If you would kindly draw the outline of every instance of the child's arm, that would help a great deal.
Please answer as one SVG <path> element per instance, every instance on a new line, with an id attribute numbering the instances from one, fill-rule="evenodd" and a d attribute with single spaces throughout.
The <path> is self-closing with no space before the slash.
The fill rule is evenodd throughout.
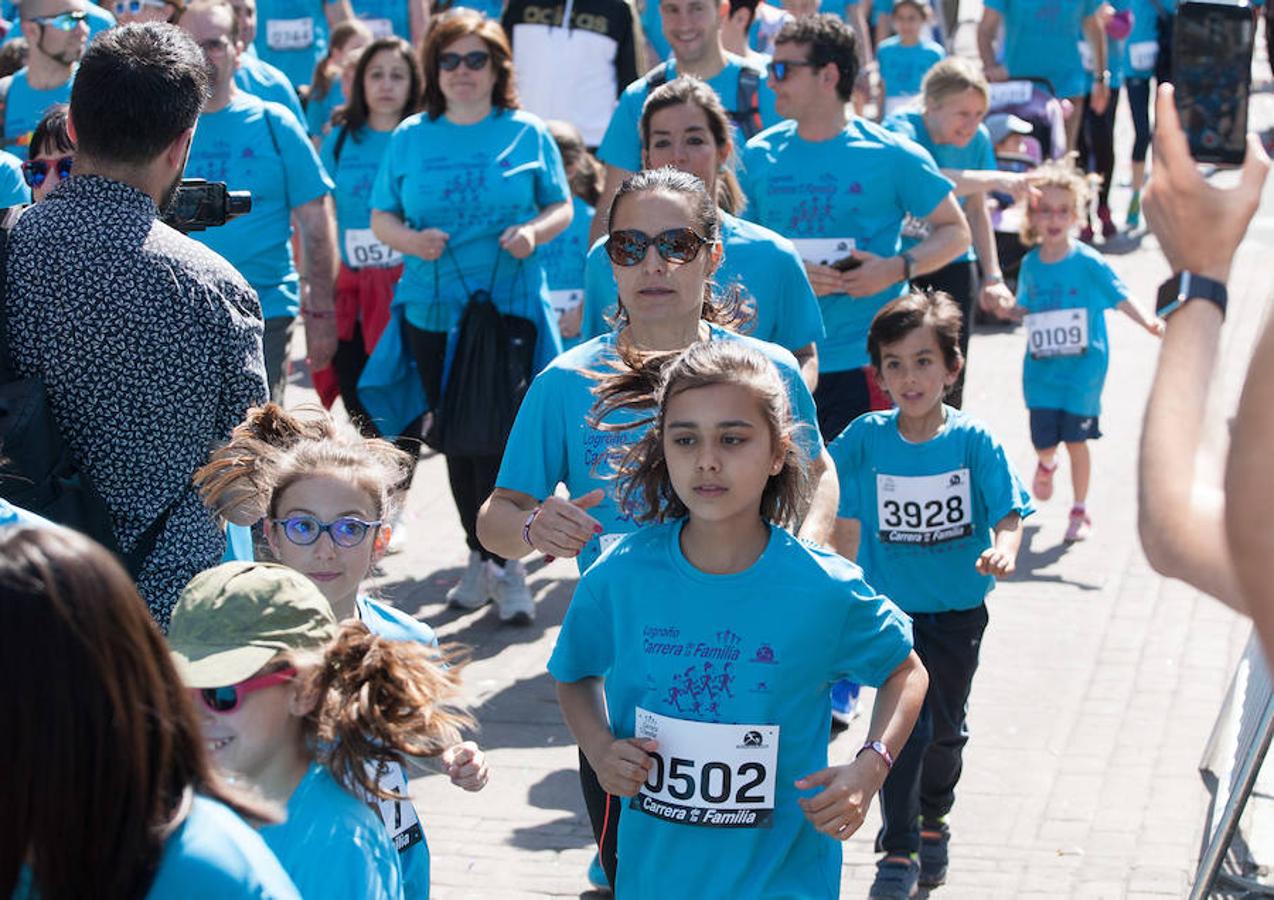
<path id="1" fill-rule="evenodd" d="M 1020 515 L 1016 512 L 1010 512 L 995 525 L 993 546 L 982 552 L 975 565 L 980 574 L 1000 577 L 1011 575 L 1015 569 L 1016 557 L 1018 553 L 1022 536 Z"/>
<path id="2" fill-rule="evenodd" d="M 1145 310 L 1138 304 L 1129 299 L 1118 302 L 1117 308 L 1128 316 L 1135 322 L 1156 337 L 1162 337 L 1165 329 L 1165 324 L 1163 320 Z"/>
<path id="3" fill-rule="evenodd" d="M 849 765 L 830 767 L 797 780 L 794 785 L 800 790 L 823 787 L 819 794 L 798 800 L 806 817 L 816 829 L 838 840 L 846 840 L 862 825 L 872 799 L 882 786 L 889 771 L 884 758 L 874 751 L 864 748 Z M 882 741 L 895 759 L 909 737 L 922 705 L 928 687 L 928 675 L 914 650 L 895 670 L 877 692 L 867 742 Z"/>
<path id="4" fill-rule="evenodd" d="M 485 755 L 476 742 L 466 741 L 448 748 L 441 756 L 444 771 L 449 777 L 454 785 L 470 792 L 480 791 L 486 785 L 489 778 L 489 769 L 485 759 Z"/>
<path id="5" fill-rule="evenodd" d="M 616 740 L 608 726 L 601 678 L 589 677 L 576 682 L 557 682 L 557 698 L 566 723 L 581 750 L 594 769 L 602 787 L 608 793 L 620 796 L 634 796 L 645 781 L 652 763 L 648 753 L 657 749 L 657 742 L 632 739 Z"/>

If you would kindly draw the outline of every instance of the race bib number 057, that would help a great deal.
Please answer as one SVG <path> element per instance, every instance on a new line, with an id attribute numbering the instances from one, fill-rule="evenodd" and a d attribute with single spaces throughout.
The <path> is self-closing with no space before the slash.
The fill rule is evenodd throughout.
<path id="1" fill-rule="evenodd" d="M 348 229 L 345 233 L 346 254 L 352 266 L 359 268 L 379 268 L 396 266 L 403 261 L 400 253 L 377 239 L 372 230 L 368 229 Z"/>
<path id="2" fill-rule="evenodd" d="M 753 828 L 770 827 L 774 810 L 779 727 L 774 725 L 741 725 L 692 722 L 660 715 L 637 707 L 635 737 L 659 742 L 658 750 L 651 754 L 653 764 L 645 783 L 629 806 L 662 820 L 693 826 L 723 828 Z"/>
<path id="3" fill-rule="evenodd" d="M 1073 308 L 1026 314 L 1025 320 L 1029 344 L 1029 352 L 1036 359 L 1064 356 L 1076 356 L 1084 354 L 1088 347 L 1088 314 L 1086 309 Z"/>
<path id="4" fill-rule="evenodd" d="M 878 532 L 881 543 L 931 545 L 965 537 L 973 533 L 971 501 L 970 474 L 968 469 L 958 469 L 946 473 L 924 476 L 877 475 Z"/>

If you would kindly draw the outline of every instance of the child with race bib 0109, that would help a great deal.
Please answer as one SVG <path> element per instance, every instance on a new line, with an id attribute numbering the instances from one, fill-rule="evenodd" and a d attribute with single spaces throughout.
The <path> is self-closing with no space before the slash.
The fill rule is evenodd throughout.
<path id="1" fill-rule="evenodd" d="M 1031 439 L 1039 458 L 1032 483 L 1035 498 L 1047 501 L 1052 495 L 1058 445 L 1064 443 L 1070 460 L 1073 498 L 1065 539 L 1067 543 L 1086 539 L 1092 527 L 1086 504 L 1091 472 L 1089 441 L 1099 438 L 1100 401 L 1109 359 L 1109 345 L 1104 312 L 1115 307 L 1156 337 L 1163 335 L 1163 322 L 1129 298 L 1128 289 L 1104 258 L 1095 250 L 1075 239 L 1074 228 L 1089 203 L 1090 182 L 1073 167 L 1073 155 L 1039 166 L 1028 179 L 1034 188 L 1023 217 L 1022 239 L 1034 248 L 1023 258 L 1018 282 L 1017 307 L 1024 315 L 1027 334 L 1027 350 L 1023 370 L 1023 387 L 1030 418 Z"/>
<path id="2" fill-rule="evenodd" d="M 194 478 L 210 508 L 238 522 L 266 519 L 265 534 L 275 560 L 305 575 L 325 597 L 339 621 L 360 621 L 377 637 L 438 648 L 433 630 L 425 623 L 361 591 L 359 587 L 385 552 L 391 535 L 387 522 L 400 504 L 414 464 L 412 455 L 381 439 L 361 437 L 351 426 L 341 426 L 323 410 L 286 411 L 274 404 L 250 410 L 245 421 L 232 432 L 231 439 Z M 403 871 L 404 894 L 410 900 L 429 896 L 430 855 L 420 817 L 406 793 L 407 779 L 427 773 L 425 760 L 403 757 L 385 763 L 380 772 L 380 787 L 404 797 L 401 801 L 382 798 L 373 806 L 393 839 Z M 467 741 L 448 746 L 437 758 L 455 785 L 470 791 L 482 790 L 489 777 L 484 755 L 476 743 Z"/>
<path id="3" fill-rule="evenodd" d="M 696 343 L 672 360 L 653 358 L 603 378 L 598 386 L 598 419 L 618 405 L 647 412 L 636 428 L 650 427 L 627 451 L 619 468 L 620 501 L 650 525 L 615 542 L 580 579 L 549 663 L 565 719 L 607 793 L 625 798 L 618 829 L 618 896 L 628 898 L 766 896 L 837 897 L 840 883 L 841 845 L 859 826 L 914 722 L 928 681 L 912 647 L 908 617 L 864 582 L 858 567 L 835 554 L 802 542 L 787 530 L 806 507 L 805 467 L 793 431 L 785 384 L 766 356 L 735 342 Z M 841 677 L 880 687 L 866 743 L 851 763 L 828 767 L 829 684 Z"/>
<path id="4" fill-rule="evenodd" d="M 967 735 L 966 709 L 982 636 L 988 619 L 985 597 L 995 586 L 994 578 L 1012 573 L 1020 541 L 1020 520 L 1032 511 L 1026 490 L 998 441 L 975 418 L 942 402 L 964 365 L 960 349 L 961 310 L 946 293 L 914 291 L 887 304 L 873 317 L 867 347 L 882 386 L 896 404 L 891 411 L 867 413 L 854 420 L 830 447 L 842 485 L 834 544 L 848 558 L 856 558 L 868 579 L 913 618 L 914 647 L 929 674 L 929 689 L 917 724 L 885 782 L 881 795 L 883 825 L 877 846 L 884 851 L 870 897 L 910 897 L 918 884 L 935 887 L 946 879 L 948 823 Z"/>

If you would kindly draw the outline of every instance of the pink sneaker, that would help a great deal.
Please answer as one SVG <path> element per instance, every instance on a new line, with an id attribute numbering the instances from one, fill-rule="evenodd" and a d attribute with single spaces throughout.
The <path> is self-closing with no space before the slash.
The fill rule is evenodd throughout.
<path id="1" fill-rule="evenodd" d="M 1053 478 L 1057 468 L 1056 462 L 1051 468 L 1047 468 L 1041 463 L 1037 463 L 1033 481 L 1033 493 L 1036 498 L 1042 501 L 1050 499 L 1053 493 Z"/>
<path id="2" fill-rule="evenodd" d="M 1064 539 L 1065 543 L 1072 543 L 1084 540 L 1090 535 L 1092 524 L 1091 519 L 1083 507 L 1073 507 L 1070 512 L 1068 527 Z"/>

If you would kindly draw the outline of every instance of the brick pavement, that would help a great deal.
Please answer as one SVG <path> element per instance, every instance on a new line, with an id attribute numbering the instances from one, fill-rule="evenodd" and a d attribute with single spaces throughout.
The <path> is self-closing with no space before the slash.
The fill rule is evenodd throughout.
<path id="1" fill-rule="evenodd" d="M 1117 313 L 1110 316 L 1112 363 L 1105 396 L 1104 438 L 1094 446 L 1093 539 L 1069 548 L 1061 545 L 1067 507 L 1068 473 L 1060 471 L 1058 496 L 1028 521 L 1018 574 L 996 590 L 971 710 L 972 736 L 953 820 L 952 864 L 948 885 L 932 893 L 941 898 L 1145 898 L 1183 895 L 1195 867 L 1207 797 L 1195 768 L 1249 627 L 1243 620 L 1184 586 L 1161 579 L 1145 564 L 1135 533 L 1135 459 L 1141 415 L 1157 349 L 1154 341 Z M 544 667 L 573 586 L 575 568 L 568 562 L 530 564 L 539 617 L 529 629 L 500 628 L 493 609 L 463 614 L 444 608 L 443 593 L 457 578 L 466 554 L 439 457 L 422 462 L 408 505 L 409 552 L 390 558 L 375 586 L 396 604 L 432 624 L 444 640 L 459 640 L 475 648 L 466 686 L 495 775 L 482 794 L 463 794 L 435 775 L 412 783 L 433 851 L 435 898 L 591 897 L 583 878 L 592 843 L 575 776 L 576 751 L 559 715 Z M 973 336 L 967 407 L 990 423 L 1026 477 L 1034 466 L 1019 384 L 1023 335 L 1019 330 L 990 327 Z M 1260 252 L 1274 237 L 1274 181 L 1235 270 L 1233 307 L 1213 418 L 1219 429 L 1233 409 L 1243 370 L 1271 288 Z M 1110 259 L 1138 297 L 1148 304 L 1166 271 L 1149 234 L 1119 241 Z M 876 812 L 845 847 L 844 897 L 863 897 L 875 870 L 870 838 L 879 821 Z M 867 727 L 861 720 L 832 743 L 832 761 L 847 760 Z M 1257 121 L 1274 122 L 1274 94 L 1253 101 Z M 1202 469 L 1220 474 L 1223 446 L 1211 447 Z M 1114 202 L 1121 214 L 1128 190 L 1116 187 Z M 289 399 L 299 403 L 307 394 L 298 388 Z"/>

